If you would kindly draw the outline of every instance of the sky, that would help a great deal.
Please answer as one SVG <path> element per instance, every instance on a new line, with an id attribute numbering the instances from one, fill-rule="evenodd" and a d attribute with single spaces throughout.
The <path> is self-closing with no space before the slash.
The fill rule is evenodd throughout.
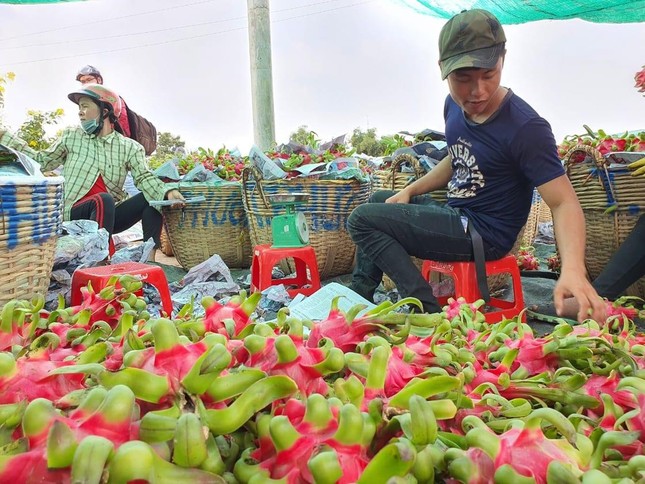
<path id="1" fill-rule="evenodd" d="M 238 147 L 245 155 L 253 144 L 252 106 L 246 0 L 92 0 L 48 5 L 13 6 L 0 3 L 0 74 L 13 71 L 17 78 L 6 87 L 3 121 L 13 131 L 26 119 L 28 109 L 47 111 L 63 108 L 66 114 L 59 127 L 78 124 L 77 111 L 66 95 L 77 88 L 76 73 L 85 63 L 99 67 L 106 85 L 120 94 L 131 108 L 154 123 L 158 130 L 181 136 L 188 148 Z M 287 142 L 290 134 L 303 124 L 324 140 L 359 129 L 375 128 L 381 137 L 403 130 L 415 132 L 428 128 L 443 131 L 443 105 L 448 89 L 439 72 L 437 38 L 445 20 L 423 15 L 393 0 L 270 0 L 276 142 Z M 644 24 L 599 24 L 576 20 L 537 22 L 505 26 L 508 50 L 501 84 L 510 88 L 550 122 L 558 143 L 566 135 L 584 133 L 583 125 L 613 133 L 645 128 L 645 97 L 634 88 L 634 75 L 644 63 L 645 28 Z"/>

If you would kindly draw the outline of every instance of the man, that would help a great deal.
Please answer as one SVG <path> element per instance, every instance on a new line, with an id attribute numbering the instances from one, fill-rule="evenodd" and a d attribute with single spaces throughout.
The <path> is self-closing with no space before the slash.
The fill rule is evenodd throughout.
<path id="1" fill-rule="evenodd" d="M 458 14 L 447 22 L 440 33 L 439 42 L 441 76 L 448 82 L 449 92 L 444 108 L 449 156 L 423 177 L 399 192 L 383 191 L 375 193 L 368 203 L 357 207 L 348 219 L 349 232 L 358 249 L 357 262 L 352 281 L 352 289 L 370 300 L 384 272 L 395 282 L 401 295 L 415 297 L 421 301 L 425 312 L 437 312 L 441 310 L 431 289 L 409 257 L 445 261 L 490 260 L 500 258 L 509 252 L 528 217 L 534 186 L 552 210 L 562 265 L 561 276 L 554 289 L 555 309 L 561 314 L 564 297 L 575 296 L 580 303 L 579 321 L 590 315 L 599 320 L 604 317 L 604 304 L 586 278 L 584 259 L 585 228 L 582 210 L 557 155 L 556 144 L 549 124 L 508 88 L 501 86 L 501 75 L 504 63 L 506 38 L 500 22 L 487 11 L 475 9 Z M 433 200 L 429 193 L 448 185 L 448 203 L 444 205 Z"/>
<path id="2" fill-rule="evenodd" d="M 76 80 L 83 84 L 103 84 L 103 79 L 98 69 L 91 65 L 87 65 L 81 68 L 77 74 Z"/>
<path id="3" fill-rule="evenodd" d="M 86 65 L 77 72 L 76 80 L 83 85 L 90 84 L 96 84 L 103 85 L 103 78 L 99 70 L 95 67 L 90 65 Z M 118 118 L 118 122 L 125 136 L 131 138 L 131 130 L 128 118 L 128 109 L 125 102 L 121 97 L 122 106 L 121 113 Z"/>
<path id="4" fill-rule="evenodd" d="M 179 200 L 181 205 L 185 197 L 177 190 L 169 190 L 148 168 L 143 148 L 140 144 L 122 135 L 116 122 L 121 110 L 121 100 L 117 94 L 99 84 L 86 84 L 80 89 L 68 95 L 69 99 L 78 105 L 80 126 L 76 128 L 69 128 L 47 149 L 40 151 L 32 150 L 27 143 L 14 135 L 0 130 L 0 143 L 29 155 L 41 165 L 43 170 L 50 170 L 62 166 L 65 179 L 64 202 L 64 220 L 88 219 L 97 221 L 100 227 L 104 227 L 110 235 L 126 230 L 141 219 L 144 239 L 154 238 L 156 248 L 160 247 L 162 217 L 159 211 L 149 205 L 149 201 L 166 199 Z M 143 192 L 128 199 L 122 188 L 128 171 L 132 173 L 136 185 Z"/>

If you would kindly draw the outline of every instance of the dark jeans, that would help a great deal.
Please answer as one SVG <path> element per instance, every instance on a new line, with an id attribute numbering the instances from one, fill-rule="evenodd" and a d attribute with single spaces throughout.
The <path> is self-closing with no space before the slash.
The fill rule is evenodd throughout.
<path id="1" fill-rule="evenodd" d="M 71 220 L 87 219 L 96 221 L 99 225 L 107 230 L 110 237 L 115 233 L 119 233 L 128 229 L 141 220 L 142 224 L 144 241 L 152 237 L 155 243 L 155 248 L 159 248 L 162 223 L 162 216 L 157 210 L 150 206 L 142 192 L 116 205 L 114 199 L 109 193 L 101 193 L 87 198 L 74 204 L 71 211 Z"/>
<path id="2" fill-rule="evenodd" d="M 623 295 L 625 290 L 639 279 L 645 275 L 645 215 L 641 215 L 631 232 L 610 259 L 601 273 L 592 283 L 597 292 L 602 296 L 610 300 L 614 300 Z"/>
<path id="3" fill-rule="evenodd" d="M 352 289 L 370 301 L 385 272 L 392 279 L 402 297 L 414 297 L 421 301 L 425 312 L 432 313 L 442 311 L 430 286 L 410 258 L 414 256 L 425 260 L 448 261 L 468 261 L 473 259 L 473 250 L 470 235 L 465 231 L 459 214 L 455 209 L 436 201 L 429 195 L 413 197 L 410 204 L 387 204 L 382 202 L 396 192 L 385 190 L 374 193 L 368 203 L 358 206 L 348 218 L 348 229 L 351 237 L 357 246 L 357 260 L 352 279 Z M 504 252 L 484 242 L 484 251 L 487 261 L 504 257 Z"/>

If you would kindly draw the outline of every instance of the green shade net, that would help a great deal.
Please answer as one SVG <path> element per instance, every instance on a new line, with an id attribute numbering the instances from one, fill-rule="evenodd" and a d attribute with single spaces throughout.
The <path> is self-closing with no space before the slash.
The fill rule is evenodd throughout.
<path id="1" fill-rule="evenodd" d="M 447 19 L 466 9 L 480 8 L 491 12 L 499 19 L 502 24 L 517 24 L 541 20 L 566 20 L 575 18 L 598 23 L 632 23 L 645 21 L 645 0 L 521 0 L 392 0 L 410 7 L 424 14 Z"/>

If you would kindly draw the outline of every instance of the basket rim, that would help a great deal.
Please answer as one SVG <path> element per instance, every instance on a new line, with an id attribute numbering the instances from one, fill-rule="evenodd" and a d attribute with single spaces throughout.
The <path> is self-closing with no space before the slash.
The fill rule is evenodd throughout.
<path id="1" fill-rule="evenodd" d="M 0 186 L 9 185 L 13 186 L 14 185 L 20 186 L 21 185 L 33 186 L 40 185 L 64 185 L 64 177 L 60 176 L 56 176 L 52 177 L 48 176 L 39 177 L 20 175 L 12 175 L 10 176 L 4 176 L 0 177 Z"/>

